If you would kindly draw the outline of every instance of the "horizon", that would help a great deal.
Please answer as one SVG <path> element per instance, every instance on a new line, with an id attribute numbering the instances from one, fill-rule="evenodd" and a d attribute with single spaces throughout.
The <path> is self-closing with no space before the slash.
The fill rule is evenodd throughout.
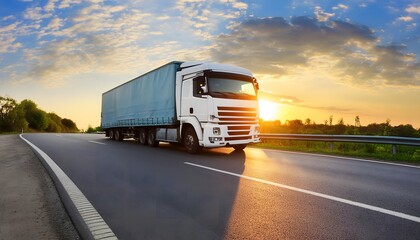
<path id="1" fill-rule="evenodd" d="M 62 0 L 34 0 L 10 1 L 0 0 L 0 96 L 10 97 L 20 102 L 25 99 L 33 100 L 42 110 L 73 120 L 80 129 L 99 126 L 102 93 L 171 61 L 209 61 L 235 65 L 249 69 L 260 82 L 260 117 L 266 120 L 279 120 L 283 123 L 289 120 L 309 118 L 319 124 L 334 115 L 334 124 L 342 118 L 345 124 L 353 125 L 355 117 L 359 116 L 363 126 L 373 123 L 383 123 L 390 118 L 392 126 L 409 124 L 420 129 L 420 33 L 419 29 L 420 5 L 417 1 L 366 1 L 360 0 L 336 2 L 314 1 L 282 1 L 266 0 L 258 1 L 218 0 L 206 1 L 194 0 L 147 2 L 140 1 Z"/>

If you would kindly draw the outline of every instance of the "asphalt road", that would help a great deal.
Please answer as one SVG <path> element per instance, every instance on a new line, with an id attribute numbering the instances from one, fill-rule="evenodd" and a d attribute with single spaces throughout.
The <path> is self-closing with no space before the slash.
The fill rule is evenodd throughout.
<path id="1" fill-rule="evenodd" d="M 248 148 L 244 151 L 234 151 L 230 148 L 206 150 L 199 155 L 192 155 L 180 148 L 173 147 L 168 144 L 160 144 L 159 148 L 144 147 L 133 141 L 116 142 L 107 139 L 102 135 L 74 134 L 23 134 L 26 138 L 50 156 L 77 185 L 120 239 L 420 239 L 420 168 L 410 167 L 331 157 Z"/>

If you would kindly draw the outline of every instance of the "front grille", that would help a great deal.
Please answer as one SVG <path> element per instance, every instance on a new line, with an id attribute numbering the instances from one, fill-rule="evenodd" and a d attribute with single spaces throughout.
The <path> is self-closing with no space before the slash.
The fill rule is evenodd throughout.
<path id="1" fill-rule="evenodd" d="M 228 130 L 249 130 L 250 128 L 250 126 L 228 126 Z"/>
<path id="2" fill-rule="evenodd" d="M 218 107 L 219 125 L 227 125 L 228 135 L 233 136 L 225 138 L 226 141 L 237 140 L 243 140 L 250 139 L 253 137 L 249 136 L 251 129 L 251 125 L 258 124 L 258 108 L 242 107 Z"/>
<path id="3" fill-rule="evenodd" d="M 218 107 L 218 109 L 219 124 L 225 125 L 236 124 L 257 124 L 258 122 L 258 109 L 256 108 L 242 107 Z"/>

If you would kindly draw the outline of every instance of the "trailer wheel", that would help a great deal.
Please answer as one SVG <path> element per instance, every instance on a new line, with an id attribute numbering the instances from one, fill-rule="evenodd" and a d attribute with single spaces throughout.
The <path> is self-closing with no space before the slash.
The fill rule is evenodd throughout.
<path id="1" fill-rule="evenodd" d="M 203 147 L 199 146 L 198 138 L 193 128 L 189 127 L 185 132 L 184 134 L 183 141 L 184 146 L 189 153 L 195 154 L 199 152 L 202 148 Z"/>
<path id="2" fill-rule="evenodd" d="M 152 147 L 157 147 L 159 145 L 159 141 L 156 140 L 156 133 L 155 129 L 151 128 L 153 129 L 149 129 L 147 136 L 147 141 L 148 145 L 150 145 Z"/>
<path id="3" fill-rule="evenodd" d="M 235 145 L 231 146 L 237 151 L 240 151 L 246 148 L 247 144 L 237 144 L 239 145 Z"/>
<path id="4" fill-rule="evenodd" d="M 119 141 L 123 141 L 124 137 L 121 131 L 122 130 L 115 130 L 114 136 L 115 140 Z"/>
<path id="5" fill-rule="evenodd" d="M 143 145 L 147 145 L 147 138 L 146 129 L 143 128 L 139 130 L 139 143 Z"/>
<path id="6" fill-rule="evenodd" d="M 111 130 L 109 130 L 109 138 L 112 140 L 114 140 L 114 132 L 111 128 Z"/>

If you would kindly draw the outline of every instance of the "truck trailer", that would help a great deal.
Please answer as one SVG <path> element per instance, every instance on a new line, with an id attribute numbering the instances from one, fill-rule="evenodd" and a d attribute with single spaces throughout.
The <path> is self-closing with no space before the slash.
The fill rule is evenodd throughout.
<path id="1" fill-rule="evenodd" d="M 236 150 L 243 150 L 248 144 L 260 142 L 259 134 L 258 83 L 249 70 L 240 67 L 224 64 L 205 62 L 187 62 L 173 61 L 129 81 L 102 94 L 101 125 L 107 137 L 113 140 L 121 141 L 127 138 L 134 138 L 144 145 L 155 147 L 161 142 L 182 143 L 189 153 L 197 153 L 203 148 L 232 147 Z"/>

